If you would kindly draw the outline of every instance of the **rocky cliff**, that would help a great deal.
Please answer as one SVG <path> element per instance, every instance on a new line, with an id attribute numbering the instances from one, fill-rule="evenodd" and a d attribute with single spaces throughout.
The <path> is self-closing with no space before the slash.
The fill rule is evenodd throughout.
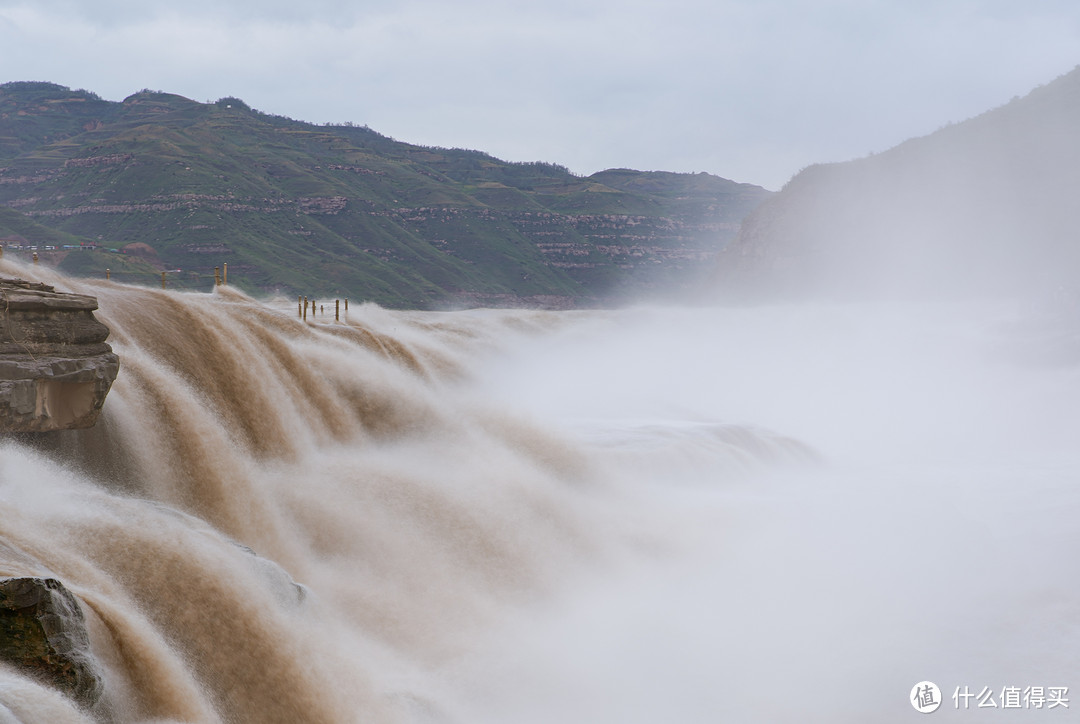
<path id="1" fill-rule="evenodd" d="M 93 297 L 56 292 L 51 286 L 12 279 L 0 279 L 0 432 L 35 432 L 90 427 L 95 423 L 119 368 L 118 358 L 105 341 L 109 333 L 108 328 L 93 316 L 98 303 Z"/>

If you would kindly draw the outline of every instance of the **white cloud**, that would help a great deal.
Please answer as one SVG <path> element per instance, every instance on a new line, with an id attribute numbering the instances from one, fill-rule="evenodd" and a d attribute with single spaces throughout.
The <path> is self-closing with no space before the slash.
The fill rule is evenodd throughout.
<path id="1" fill-rule="evenodd" d="M 722 0 L 497 2 L 490 0 L 376 2 L 248 0 L 191 0 L 184 4 L 123 0 L 87 4 L 73 0 L 0 0 L 0 53 L 7 80 L 50 80 L 118 99 L 146 86 L 205 100 L 234 94 L 259 109 L 311 121 L 355 121 L 404 140 L 430 144 L 475 147 L 516 160 L 548 159 L 584 173 L 611 166 L 698 170 L 777 187 L 804 164 L 857 157 L 978 113 L 1072 68 L 1080 36 L 1080 8 L 1065 2 L 1012 3 L 980 0 Z"/>

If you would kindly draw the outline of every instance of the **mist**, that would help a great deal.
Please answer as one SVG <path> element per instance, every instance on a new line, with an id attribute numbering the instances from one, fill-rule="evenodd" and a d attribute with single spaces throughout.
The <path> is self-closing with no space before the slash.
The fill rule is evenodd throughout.
<path id="1" fill-rule="evenodd" d="M 1079 183 L 1080 145 L 1073 130 L 1080 115 L 1080 70 L 1076 69 L 1031 92 L 964 122 L 945 125 L 933 133 L 906 141 L 886 151 L 845 163 L 817 164 L 803 170 L 745 220 L 737 242 L 723 251 L 714 291 L 731 299 L 953 299 L 1069 297 L 1074 303 L 1080 296 L 1073 271 L 1080 260 L 1073 232 L 1078 222 L 1076 205 L 1070 200 Z"/>
<path id="2" fill-rule="evenodd" d="M 1076 661 L 1076 586 L 1063 575 L 1076 539 L 1076 367 L 1016 358 L 1017 305 L 887 305 L 812 304 L 735 310 L 640 310 L 593 321 L 526 355 L 528 362 L 494 387 L 522 408 L 579 431 L 630 497 L 639 533 L 649 531 L 641 560 L 567 595 L 558 611 L 530 618 L 489 656 L 517 662 L 493 684 L 476 674 L 482 721 L 902 721 L 914 714 L 907 696 L 915 682 L 933 680 L 947 696 L 938 717 L 963 718 L 949 698 L 957 687 L 992 688 L 1000 709 L 1003 687 L 1067 686 Z M 710 433 L 717 425 L 746 427 L 757 442 L 722 450 Z"/>

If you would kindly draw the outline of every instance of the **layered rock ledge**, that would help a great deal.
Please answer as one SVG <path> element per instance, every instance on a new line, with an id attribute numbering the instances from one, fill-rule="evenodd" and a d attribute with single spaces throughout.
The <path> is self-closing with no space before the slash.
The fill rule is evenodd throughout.
<path id="1" fill-rule="evenodd" d="M 110 330 L 92 315 L 98 305 L 95 297 L 57 292 L 52 286 L 15 279 L 0 279 L 0 432 L 37 432 L 91 427 L 95 424 L 109 390 L 119 370 L 119 359 L 105 342 Z"/>

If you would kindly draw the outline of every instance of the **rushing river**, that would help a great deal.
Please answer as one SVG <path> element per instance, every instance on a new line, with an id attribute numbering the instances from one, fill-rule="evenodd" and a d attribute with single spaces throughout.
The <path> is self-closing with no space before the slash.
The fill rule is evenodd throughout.
<path id="1" fill-rule="evenodd" d="M 357 304 L 336 324 L 332 314 L 300 321 L 292 301 L 258 302 L 226 287 L 211 294 L 185 294 L 79 280 L 5 263 L 2 271 L 97 297 L 122 367 L 97 428 L 0 446 L 0 561 L 5 575 L 50 575 L 62 580 L 82 604 L 106 693 L 94 711 L 86 712 L 12 668 L 0 669 L 0 722 L 434 722 L 445 723 L 890 722 L 916 719 L 911 688 L 926 680 L 941 688 L 937 720 L 1068 721 L 1080 686 L 1080 601 L 1074 561 L 1080 538 L 1080 326 L 1068 304 L 832 305 L 562 312 L 517 311 L 395 312 Z"/>

